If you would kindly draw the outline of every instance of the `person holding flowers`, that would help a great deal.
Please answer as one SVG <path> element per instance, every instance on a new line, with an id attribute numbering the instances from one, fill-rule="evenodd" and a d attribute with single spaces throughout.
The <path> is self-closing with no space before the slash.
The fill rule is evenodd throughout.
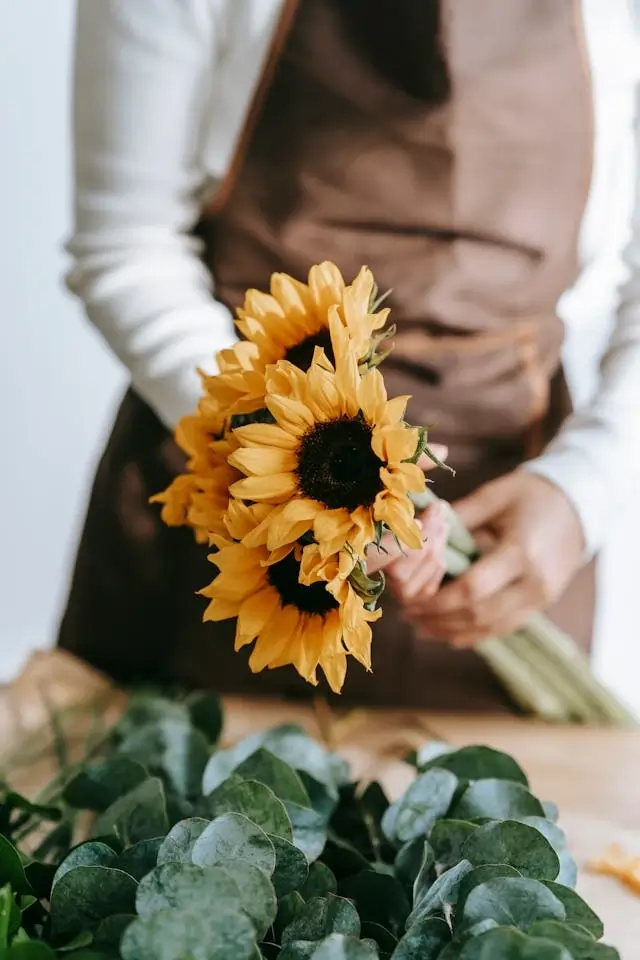
<path id="1" fill-rule="evenodd" d="M 615 514 L 629 504 L 640 467 L 640 328 L 638 308 L 640 241 L 632 235 L 619 294 L 635 172 L 632 113 L 635 84 L 629 4 L 615 0 L 606 14 L 596 0 L 427 0 L 134 0 L 79 0 L 76 82 L 77 226 L 69 248 L 75 262 L 68 281 L 133 378 L 97 475 L 59 643 L 122 679 L 155 676 L 218 687 L 302 694 L 323 675 L 332 689 L 358 701 L 472 709 L 510 709 L 512 703 L 472 648 L 483 638 L 515 630 L 536 611 L 546 610 L 587 649 L 593 642 L 594 613 L 613 608 L 601 582 L 614 546 Z M 425 472 L 476 535 L 484 555 L 457 581 L 443 586 L 446 510 L 435 504 L 416 517 L 412 500 L 424 491 Z M 207 602 L 204 626 L 192 591 L 201 587 Z M 385 571 L 384 617 L 376 604 Z"/>

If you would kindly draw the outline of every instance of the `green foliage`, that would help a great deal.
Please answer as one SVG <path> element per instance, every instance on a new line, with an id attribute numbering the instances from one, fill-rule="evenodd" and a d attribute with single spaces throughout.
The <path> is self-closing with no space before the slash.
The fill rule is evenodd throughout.
<path id="1" fill-rule="evenodd" d="M 86 762 L 68 769 L 40 804 L 5 789 L 0 800 L 0 957 L 13 960 L 239 960 L 620 960 L 616 950 L 602 943 L 603 923 L 573 889 L 576 870 L 552 804 L 540 802 L 530 791 L 526 775 L 510 756 L 482 745 L 454 750 L 443 744 L 428 744 L 412 758 L 418 772 L 405 794 L 390 804 L 380 784 L 353 784 L 346 763 L 309 737 L 302 729 L 288 725 L 254 735 L 226 750 L 216 749 L 223 723 L 219 701 L 212 694 L 158 695 L 149 691 L 132 695 L 125 715 Z M 34 855 L 24 854 L 19 841 L 36 827 L 44 836 Z M 92 839 L 72 845 L 77 817 L 83 822 L 92 818 Z"/>

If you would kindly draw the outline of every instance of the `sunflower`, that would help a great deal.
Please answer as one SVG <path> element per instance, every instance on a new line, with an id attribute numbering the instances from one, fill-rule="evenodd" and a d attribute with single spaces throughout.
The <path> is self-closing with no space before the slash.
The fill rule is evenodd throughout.
<path id="1" fill-rule="evenodd" d="M 244 304 L 237 312 L 236 326 L 244 339 L 217 356 L 219 372 L 216 376 L 205 378 L 205 389 L 229 415 L 253 413 L 264 406 L 264 381 L 267 368 L 283 358 L 302 370 L 307 370 L 312 361 L 315 349 L 319 345 L 332 360 L 336 349 L 329 328 L 329 316 L 335 311 L 358 359 L 373 361 L 376 345 L 383 337 L 374 334 L 386 324 L 388 309 L 377 310 L 375 282 L 369 269 L 363 268 L 351 285 L 347 286 L 337 266 L 329 261 L 311 268 L 306 285 L 283 273 L 272 275 L 269 294 L 252 289 L 246 293 Z"/>
<path id="2" fill-rule="evenodd" d="M 369 624 L 379 618 L 381 611 L 368 611 L 343 574 L 339 556 L 319 561 L 310 554 L 304 577 L 306 582 L 301 583 L 301 552 L 299 546 L 293 546 L 274 564 L 266 547 L 250 548 L 245 542 L 248 533 L 263 521 L 271 509 L 265 504 L 247 504 L 237 501 L 231 503 L 226 517 L 227 535 L 213 538 L 219 551 L 209 557 L 219 571 L 212 583 L 200 592 L 210 601 L 203 618 L 206 622 L 237 618 L 235 649 L 255 643 L 248 663 L 254 673 L 291 664 L 306 681 L 316 685 L 318 667 L 323 671 L 332 690 L 340 693 L 345 679 L 348 654 L 353 656 L 369 670 L 371 665 L 371 629 Z"/>
<path id="3" fill-rule="evenodd" d="M 324 558 L 345 550 L 355 559 L 362 558 L 368 546 L 377 540 L 384 525 L 408 548 L 421 549 L 422 539 L 409 495 L 425 490 L 425 476 L 415 461 L 420 442 L 420 430 L 408 427 L 403 420 L 408 397 L 388 400 L 382 375 L 376 368 L 360 375 L 356 356 L 342 344 L 335 368 L 319 347 L 308 371 L 302 372 L 287 361 L 280 361 L 266 379 L 265 403 L 275 422 L 246 425 L 233 431 L 239 447 L 228 460 L 245 475 L 231 487 L 232 496 L 273 507 L 246 540 L 247 547 L 266 546 L 269 551 L 277 551 L 311 531 Z M 331 323 L 333 334 L 337 321 L 334 314 Z M 289 385 L 283 396 L 281 384 Z M 345 334 L 338 330 L 336 342 Z"/>
<path id="4" fill-rule="evenodd" d="M 162 504 L 161 518 L 169 526 L 188 526 L 192 528 L 197 541 L 203 543 L 209 542 L 211 535 L 225 531 L 223 519 L 229 503 L 229 487 L 242 475 L 228 463 L 228 457 L 238 444 L 232 434 L 225 433 L 224 420 L 204 399 L 200 404 L 197 413 L 181 420 L 175 432 L 176 443 L 187 456 L 187 472 L 176 477 L 165 491 L 152 497 L 150 502 Z"/>

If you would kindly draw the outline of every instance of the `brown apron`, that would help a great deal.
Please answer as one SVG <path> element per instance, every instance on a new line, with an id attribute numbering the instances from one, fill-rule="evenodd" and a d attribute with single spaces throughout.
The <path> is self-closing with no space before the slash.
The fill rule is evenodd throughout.
<path id="1" fill-rule="evenodd" d="M 516 467 L 557 428 L 570 410 L 559 361 L 563 327 L 555 312 L 558 299 L 577 277 L 577 238 L 589 185 L 592 144 L 590 87 L 577 0 L 302 0 L 287 4 L 227 180 L 199 226 L 218 299 L 234 310 L 249 287 L 267 289 L 272 271 L 283 271 L 303 279 L 312 263 L 333 259 L 349 279 L 366 263 L 383 289 L 393 289 L 388 302 L 399 328 L 395 351 L 384 367 L 389 393 L 411 393 L 410 421 L 435 425 L 430 438 L 448 443 L 456 477 L 438 477 L 437 492 L 452 499 Z M 96 478 L 59 643 L 123 680 L 165 678 L 232 691 L 305 695 L 313 692 L 289 669 L 250 675 L 245 652 L 232 653 L 233 624 L 202 625 L 203 602 L 193 592 L 211 579 L 211 566 L 188 530 L 165 529 L 148 497 L 165 488 L 185 462 L 163 426 L 132 391 L 126 396 Z M 388 596 L 374 637 L 372 677 L 351 664 L 344 700 L 472 710 L 511 709 L 508 699 L 477 654 L 417 640 Z M 592 573 L 581 573 L 556 612 L 558 620 L 588 646 L 592 617 Z"/>

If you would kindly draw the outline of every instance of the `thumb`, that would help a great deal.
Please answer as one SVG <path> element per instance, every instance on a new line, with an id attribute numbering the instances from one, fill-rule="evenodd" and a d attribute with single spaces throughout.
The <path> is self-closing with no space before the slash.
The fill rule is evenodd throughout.
<path id="1" fill-rule="evenodd" d="M 478 490 L 466 497 L 459 500 L 452 505 L 454 510 L 464 525 L 472 532 L 489 525 L 503 512 L 507 503 L 507 476 L 480 486 Z"/>

